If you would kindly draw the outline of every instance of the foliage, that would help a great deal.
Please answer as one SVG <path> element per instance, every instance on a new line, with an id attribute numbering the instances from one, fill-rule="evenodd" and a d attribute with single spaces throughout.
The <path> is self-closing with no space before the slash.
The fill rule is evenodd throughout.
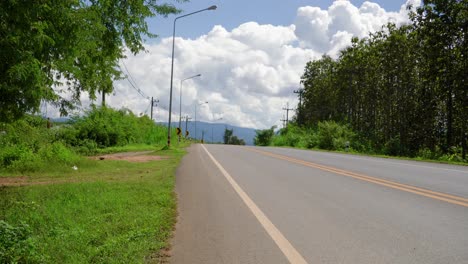
<path id="1" fill-rule="evenodd" d="M 65 143 L 57 137 L 57 128 L 47 129 L 47 121 L 40 117 L 32 116 L 25 116 L 27 117 L 10 124 L 3 124 L 3 131 L 0 137 L 0 168 L 17 171 L 24 172 L 47 169 L 52 164 L 58 167 L 64 166 L 68 167 L 72 166 L 80 159 L 74 151 L 67 147 Z"/>
<path id="2" fill-rule="evenodd" d="M 161 144 L 167 140 L 167 128 L 156 125 L 146 116 L 138 117 L 127 109 L 116 110 L 108 107 L 93 107 L 85 116 L 75 117 L 71 126 L 61 129 L 58 136 L 70 145 L 76 148 L 80 153 L 87 154 L 92 154 L 97 152 L 99 148 L 122 146 L 129 144 Z M 175 133 L 173 130 L 172 137 L 176 137 Z"/>
<path id="3" fill-rule="evenodd" d="M 231 139 L 229 144 L 234 145 L 245 145 L 245 141 L 243 139 L 239 139 L 237 136 L 233 136 Z"/>
<path id="4" fill-rule="evenodd" d="M 233 135 L 233 129 L 229 130 L 226 126 L 225 131 L 223 136 L 224 144 L 229 144 L 230 141 Z"/>
<path id="5" fill-rule="evenodd" d="M 354 140 L 354 133 L 347 128 L 346 126 L 337 124 L 336 122 L 330 121 L 318 122 L 318 140 L 319 142 L 318 146 L 322 149 L 335 150 L 344 150 L 349 143 L 346 143 Z"/>
<path id="6" fill-rule="evenodd" d="M 413 23 L 399 27 L 391 23 L 364 39 L 352 38 L 352 45 L 341 51 L 339 58 L 335 60 L 325 55 L 319 60 L 308 62 L 301 80 L 304 86 L 303 103 L 300 107 L 302 119 L 296 120 L 298 126 L 306 128 L 316 127 L 321 122 L 320 134 L 328 130 L 334 134 L 333 127 L 325 127 L 323 121 L 333 121 L 344 124 L 349 124 L 349 128 L 357 134 L 359 144 L 358 148 L 390 155 L 415 156 L 423 152 L 437 153 L 436 157 L 443 155 L 459 155 L 466 160 L 468 121 L 467 51 L 468 47 L 466 40 L 468 15 L 468 6 L 465 1 L 449 0 L 430 0 L 423 3 L 411 16 Z M 322 134 L 319 139 L 320 147 L 331 149 L 343 143 Z M 459 154 L 454 153 L 453 148 L 461 150 Z"/>
<path id="7" fill-rule="evenodd" d="M 100 148 L 113 147 L 120 147 L 130 144 L 144 144 L 163 145 L 167 138 L 167 128 L 155 124 L 146 116 L 138 117 L 126 109 L 119 110 L 103 107 L 99 108 L 95 107 L 84 116 L 75 118 L 72 123 L 47 128 L 47 121 L 40 117 L 34 116 L 28 116 L 15 122 L 7 124 L 0 124 L 3 132 L 0 136 L 0 169 L 5 169 L 11 171 L 29 172 L 50 169 L 50 164 L 54 164 L 54 167 L 70 168 L 80 161 L 78 154 L 90 155 L 98 153 Z M 175 130 L 172 135 L 175 139 Z"/>
<path id="8" fill-rule="evenodd" d="M 243 139 L 239 139 L 237 136 L 233 135 L 233 129 L 229 130 L 230 129 L 225 128 L 225 132 L 223 137 L 224 141 L 224 144 L 237 145 L 245 145 L 245 141 Z"/>
<path id="9" fill-rule="evenodd" d="M 0 263 L 40 263 L 44 261 L 44 258 L 37 252 L 37 248 L 36 243 L 33 238 L 30 237 L 32 232 L 30 226 L 23 222 L 21 222 L 15 226 L 12 225 L 5 221 L 0 219 Z"/>
<path id="10" fill-rule="evenodd" d="M 145 19 L 159 15 L 165 16 L 180 11 L 168 3 L 159 4 L 158 0 L 145 0 L 123 1 L 118 0 L 28 1 L 5 0 L 0 2 L 0 75 L 0 122 L 11 122 L 21 117 L 26 113 L 37 111 L 42 100 L 53 102 L 59 106 L 64 114 L 78 100 L 82 92 L 89 92 L 90 97 L 94 99 L 96 91 L 108 93 L 112 91 L 112 81 L 121 77 L 118 68 L 118 60 L 124 57 L 124 50 L 128 49 L 135 54 L 143 49 L 143 37 L 147 36 L 151 37 L 156 36 L 149 32 Z M 72 93 L 72 100 L 61 98 L 61 90 L 67 90 Z"/>
<path id="11" fill-rule="evenodd" d="M 360 147 L 361 144 L 355 134 L 345 125 L 341 125 L 333 121 L 326 121 L 324 122 L 319 122 L 317 128 L 308 129 L 304 129 L 290 123 L 287 128 L 281 129 L 279 134 L 273 137 L 271 145 L 278 146 L 289 146 L 301 148 L 318 148 L 330 150 L 355 150 Z"/>
<path id="12" fill-rule="evenodd" d="M 98 147 L 123 146 L 124 145 L 134 143 L 139 143 L 146 141 L 145 143 L 150 143 L 150 138 L 147 137 L 154 126 L 153 122 L 146 116 L 139 118 L 135 116 L 132 112 L 125 109 L 117 110 L 105 107 L 93 107 L 85 116 L 76 118 L 73 127 L 76 131 L 76 139 L 79 143 L 83 140 L 90 140 L 95 142 Z"/>
<path id="13" fill-rule="evenodd" d="M 258 130 L 256 131 L 256 135 L 254 139 L 254 145 L 259 146 L 266 146 L 270 145 L 274 134 L 274 129 L 277 127 L 275 126 L 274 126 L 269 129 L 262 130 Z"/>

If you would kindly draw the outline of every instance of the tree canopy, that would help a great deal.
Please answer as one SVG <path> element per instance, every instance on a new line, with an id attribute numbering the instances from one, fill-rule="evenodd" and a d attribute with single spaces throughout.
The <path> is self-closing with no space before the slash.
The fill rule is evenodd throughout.
<path id="1" fill-rule="evenodd" d="M 144 49 L 143 37 L 154 37 L 155 35 L 149 32 L 146 18 L 158 15 L 166 16 L 180 11 L 168 3 L 161 4 L 156 0 L 135 0 L 131 1 L 109 0 L 63 0 L 59 1 L 49 0 L 32 1 L 28 0 L 2 0 L 0 4 L 0 72 L 0 122 L 10 122 L 29 112 L 37 111 L 42 100 L 57 104 L 63 113 L 79 101 L 79 97 L 82 92 L 88 92 L 93 100 L 96 92 L 108 93 L 112 91 L 112 82 L 121 77 L 117 62 L 124 57 L 125 48 L 135 54 Z M 67 99 L 60 94 L 65 90 L 73 96 Z"/>
<path id="2" fill-rule="evenodd" d="M 467 60 L 468 0 L 430 0 L 425 2 L 411 14 L 412 23 L 399 27 L 391 23 L 383 27 L 381 31 L 374 33 L 363 39 L 353 38 L 351 46 L 341 51 L 339 58 L 335 60 L 325 55 L 320 60 L 308 62 L 301 80 L 304 85 L 303 104 L 301 108 L 303 118 L 296 122 L 302 126 L 316 126 L 318 122 L 331 120 L 348 125 L 372 144 L 375 150 L 394 155 L 407 155 L 412 156 L 425 149 L 449 154 L 454 149 L 462 149 L 465 159 L 468 130 L 468 84 L 466 79 L 468 75 Z"/>
<path id="3" fill-rule="evenodd" d="M 242 139 L 240 139 L 232 133 L 234 133 L 234 131 L 233 129 L 229 130 L 226 126 L 225 131 L 223 136 L 224 142 L 224 144 L 237 145 L 245 145 L 245 141 Z"/>
<path id="4" fill-rule="evenodd" d="M 256 130 L 256 135 L 254 139 L 254 145 L 259 146 L 267 146 L 271 144 L 272 139 L 274 135 L 274 131 L 276 128 L 276 126 L 274 126 L 269 129 L 260 130 Z"/>

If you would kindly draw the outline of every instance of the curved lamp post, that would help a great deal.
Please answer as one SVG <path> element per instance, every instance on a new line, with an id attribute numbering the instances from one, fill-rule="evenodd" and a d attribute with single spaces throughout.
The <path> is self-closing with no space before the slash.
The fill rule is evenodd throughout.
<path id="1" fill-rule="evenodd" d="M 171 135 L 171 123 L 172 103 L 172 98 L 173 82 L 173 78 L 174 58 L 174 49 L 175 39 L 176 21 L 181 18 L 185 17 L 198 13 L 209 10 L 215 10 L 218 6 L 214 5 L 207 8 L 200 10 L 187 14 L 177 17 L 174 20 L 173 27 L 173 31 L 172 52 L 171 72 L 170 89 L 170 93 L 169 110 L 168 131 L 168 145 L 166 146 L 170 147 Z"/>
<path id="2" fill-rule="evenodd" d="M 197 140 L 197 106 L 200 106 L 204 104 L 208 104 L 208 101 L 204 101 L 206 102 L 198 103 L 198 101 L 195 105 L 195 140 Z"/>
<path id="3" fill-rule="evenodd" d="M 180 103 L 179 116 L 179 128 L 182 129 L 181 126 L 182 117 L 181 114 L 182 96 L 182 87 L 183 81 L 198 77 L 202 76 L 200 75 L 202 74 L 199 74 L 192 76 L 181 80 L 180 83 L 180 100 L 179 98 Z M 180 141 L 181 136 L 179 134 L 179 143 Z"/>

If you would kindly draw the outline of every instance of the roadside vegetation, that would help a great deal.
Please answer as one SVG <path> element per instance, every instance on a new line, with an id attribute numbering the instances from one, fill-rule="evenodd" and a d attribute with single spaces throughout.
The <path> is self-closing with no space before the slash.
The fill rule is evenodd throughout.
<path id="1" fill-rule="evenodd" d="M 47 120 L 31 114 L 39 112 L 41 103 L 53 105 L 65 116 L 79 104 L 81 95 L 87 94 L 92 101 L 99 93 L 104 99 L 105 95 L 113 92 L 113 81 L 124 78 L 118 63 L 130 52 L 134 55 L 144 50 L 143 39 L 157 36 L 149 32 L 146 18 L 180 13 L 173 4 L 154 0 L 116 1 L 47 1 L 24 1 L 0 0 L 0 31 L 2 35 L 0 43 L 0 149 L 0 263 L 128 263 L 143 262 L 164 248 L 175 221 L 174 171 L 183 153 L 183 144 L 165 149 L 167 128 L 157 126 L 147 117 L 137 117 L 127 109 L 95 108 L 63 124 L 48 124 Z M 151 151 L 150 156 L 163 156 L 159 159 L 136 164 L 121 160 L 96 160 L 85 157 L 101 153 L 142 149 Z"/>
<path id="2" fill-rule="evenodd" d="M 138 117 L 127 110 L 116 110 L 104 107 L 91 109 L 85 116 L 73 118 L 70 122 L 47 127 L 47 120 L 37 116 L 28 116 L 13 123 L 1 125 L 0 144 L 0 180 L 17 181 L 21 186 L 0 186 L 0 263 L 135 263 L 161 259 L 158 252 L 166 247 L 175 222 L 176 202 L 173 191 L 175 170 L 183 154 L 186 142 L 167 150 L 163 150 L 168 128 L 156 125 L 146 116 Z M 159 156 L 157 160 L 135 163 L 122 160 L 113 160 L 85 157 L 102 153 L 147 150 L 149 156 Z"/>
<path id="3" fill-rule="evenodd" d="M 355 154 L 360 154 L 408 159 L 412 159 L 466 165 L 467 161 L 462 158 L 461 148 L 451 154 L 444 154 L 440 151 L 436 152 L 422 150 L 413 156 L 399 156 L 394 154 L 394 146 L 388 145 L 380 151 L 376 151 L 372 146 L 371 142 L 361 135 L 351 130 L 348 125 L 342 125 L 333 121 L 324 121 L 319 123 L 316 127 L 305 129 L 292 123 L 285 128 L 280 129 L 275 132 L 275 127 L 263 130 L 258 130 L 254 143 L 258 146 L 268 146 L 291 147 L 303 149 L 308 149 L 343 152 Z"/>
<path id="4" fill-rule="evenodd" d="M 341 51 L 337 60 L 325 55 L 321 59 L 307 63 L 301 81 L 304 87 L 301 91 L 295 119 L 277 135 L 272 134 L 271 130 L 259 131 L 257 139 L 261 145 L 271 145 L 334 150 L 343 150 L 349 141 L 349 150 L 356 152 L 466 163 L 468 132 L 468 101 L 467 62 L 468 50 L 466 30 L 468 8 L 465 1 L 425 1 L 410 17 L 413 23 L 399 27 L 391 23 L 383 27 L 381 31 L 373 33 L 364 39 L 352 38 L 352 45 Z M 271 138 L 270 142 L 261 138 Z"/>
<path id="5" fill-rule="evenodd" d="M 245 145 L 245 141 L 244 140 L 239 138 L 235 135 L 234 134 L 234 129 L 229 129 L 225 128 L 225 131 L 223 137 L 224 144 L 235 145 Z"/>

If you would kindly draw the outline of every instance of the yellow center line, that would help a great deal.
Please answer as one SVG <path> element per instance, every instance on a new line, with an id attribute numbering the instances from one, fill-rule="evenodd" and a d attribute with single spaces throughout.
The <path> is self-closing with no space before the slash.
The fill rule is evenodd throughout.
<path id="1" fill-rule="evenodd" d="M 272 153 L 251 148 L 249 150 L 268 156 L 288 161 L 293 163 L 300 164 L 305 166 L 322 170 L 345 176 L 346 176 L 361 180 L 392 188 L 416 194 L 450 203 L 468 207 L 468 199 L 461 197 L 425 189 L 409 185 L 399 183 L 370 176 L 340 169 L 306 161 L 297 159 L 282 155 Z"/>

